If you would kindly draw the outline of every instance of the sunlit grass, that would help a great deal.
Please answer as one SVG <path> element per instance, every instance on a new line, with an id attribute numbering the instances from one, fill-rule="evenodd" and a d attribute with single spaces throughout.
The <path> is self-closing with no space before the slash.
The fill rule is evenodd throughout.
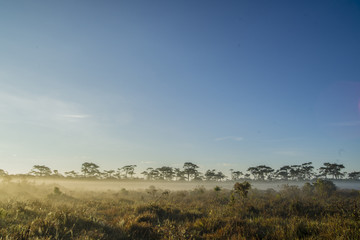
<path id="1" fill-rule="evenodd" d="M 186 191 L 170 191 L 151 187 L 143 191 L 134 191 L 123 189 L 119 191 L 76 191 L 53 185 L 36 185 L 30 182 L 16 183 L 1 183 L 0 188 L 1 197 L 0 206 L 0 238 L 5 239 L 360 239 L 360 196 L 359 191 L 342 190 L 323 190 L 328 192 L 317 192 L 318 189 L 299 188 L 295 186 L 284 186 L 281 191 L 251 189 L 247 195 L 239 194 L 235 191 L 220 188 L 206 189 L 200 186 L 194 189 Z"/>

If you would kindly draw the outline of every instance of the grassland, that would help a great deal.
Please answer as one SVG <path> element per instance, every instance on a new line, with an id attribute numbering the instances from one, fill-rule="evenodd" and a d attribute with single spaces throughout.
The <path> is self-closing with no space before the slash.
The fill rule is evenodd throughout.
<path id="1" fill-rule="evenodd" d="M 246 196 L 236 191 L 219 187 L 209 188 L 198 186 L 190 190 L 167 190 L 156 187 L 150 186 L 143 190 L 128 190 L 124 188 L 117 190 L 83 190 L 51 184 L 35 184 L 25 179 L 19 182 L 4 182 L 0 184 L 0 239 L 7 239 L 360 239 L 360 194 L 358 190 L 335 190 L 324 186 L 308 184 L 302 187 L 284 185 L 278 192 L 272 189 L 264 190 L 251 189 Z"/>

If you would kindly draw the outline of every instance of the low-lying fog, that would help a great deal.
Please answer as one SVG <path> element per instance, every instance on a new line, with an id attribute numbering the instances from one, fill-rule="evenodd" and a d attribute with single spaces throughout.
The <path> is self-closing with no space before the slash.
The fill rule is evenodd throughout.
<path id="1" fill-rule="evenodd" d="M 128 190 L 141 190 L 148 189 L 151 185 L 159 189 L 170 190 L 174 191 L 179 190 L 191 190 L 198 187 L 204 187 L 207 189 L 212 189 L 216 186 L 219 186 L 225 189 L 233 189 L 234 182 L 229 181 L 223 182 L 209 182 L 205 181 L 201 182 L 189 182 L 179 181 L 177 182 L 161 181 L 129 180 L 113 181 L 85 180 L 54 179 L 37 179 L 31 178 L 25 180 L 27 183 L 38 185 L 58 185 L 70 190 L 93 191 L 108 191 L 106 190 L 117 191 L 124 188 Z M 252 188 L 263 190 L 271 188 L 275 190 L 280 190 L 283 185 L 294 185 L 300 187 L 304 185 L 306 181 L 287 181 L 265 182 L 250 181 Z M 349 181 L 339 180 L 334 182 L 339 189 L 351 189 L 360 190 L 360 181 Z M 18 182 L 25 181 L 23 179 L 12 179 L 12 182 Z"/>

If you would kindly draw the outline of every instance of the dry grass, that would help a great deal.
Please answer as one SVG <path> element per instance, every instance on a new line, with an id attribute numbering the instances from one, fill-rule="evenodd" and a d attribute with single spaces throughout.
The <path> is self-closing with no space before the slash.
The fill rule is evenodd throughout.
<path id="1" fill-rule="evenodd" d="M 325 198 L 318 192 L 296 187 L 284 187 L 281 191 L 267 190 L 251 190 L 247 198 L 232 194 L 230 190 L 222 189 L 215 190 L 198 187 L 191 190 L 173 191 L 167 191 L 152 187 L 142 191 L 134 191 L 123 189 L 116 191 L 80 191 L 70 190 L 60 186 L 48 185 L 36 185 L 25 181 L 21 183 L 4 183 L 0 185 L 0 239 L 7 239 L 360 239 L 360 196 L 359 191 L 338 191 L 332 192 Z"/>

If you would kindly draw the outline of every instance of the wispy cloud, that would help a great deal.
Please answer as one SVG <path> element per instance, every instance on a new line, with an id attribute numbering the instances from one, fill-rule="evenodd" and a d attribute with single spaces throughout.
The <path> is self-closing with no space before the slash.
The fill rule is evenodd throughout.
<path id="1" fill-rule="evenodd" d="M 331 123 L 328 125 L 335 126 L 360 126 L 360 121 L 346 121 L 342 122 Z"/>
<path id="2" fill-rule="evenodd" d="M 236 141 L 240 141 L 244 140 L 243 137 L 229 136 L 224 136 L 226 137 L 221 137 L 213 139 L 216 141 L 222 141 L 229 140 Z"/>
<path id="3" fill-rule="evenodd" d="M 0 92 L 0 113 L 2 117 L 1 120 L 6 121 L 14 122 L 14 121 L 34 124 L 39 125 L 63 124 L 67 122 L 77 120 L 89 118 L 90 115 L 82 113 L 81 107 L 76 104 L 53 98 L 46 96 L 31 95 L 22 93 L 12 94 L 4 92 Z"/>

